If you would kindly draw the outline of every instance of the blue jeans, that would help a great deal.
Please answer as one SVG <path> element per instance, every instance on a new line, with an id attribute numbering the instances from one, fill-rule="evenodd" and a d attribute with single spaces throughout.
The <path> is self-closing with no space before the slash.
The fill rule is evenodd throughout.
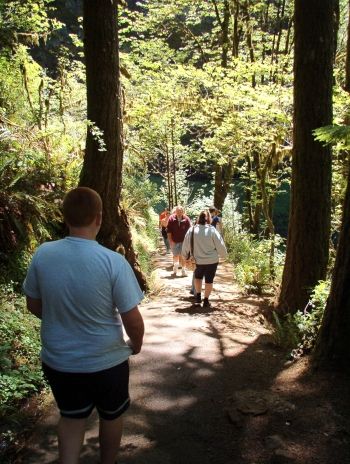
<path id="1" fill-rule="evenodd" d="M 170 252 L 171 251 L 170 246 L 169 239 L 164 237 L 163 238 L 163 239 L 166 249 L 167 252 Z"/>

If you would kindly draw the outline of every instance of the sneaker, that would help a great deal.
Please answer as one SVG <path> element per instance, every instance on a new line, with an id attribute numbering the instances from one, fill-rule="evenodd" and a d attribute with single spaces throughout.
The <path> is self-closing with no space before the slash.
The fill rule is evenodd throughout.
<path id="1" fill-rule="evenodd" d="M 195 302 L 196 304 L 200 304 L 201 302 L 201 294 L 199 293 L 198 292 L 195 296 L 195 300 L 196 298 Z"/>
<path id="2" fill-rule="evenodd" d="M 183 267 L 181 272 L 182 276 L 187 276 L 187 275 L 186 271 Z"/>
<path id="3" fill-rule="evenodd" d="M 204 298 L 203 303 L 203 308 L 210 308 L 211 306 L 210 302 L 209 302 L 208 298 Z"/>
<path id="4" fill-rule="evenodd" d="M 174 265 L 173 267 L 173 271 L 172 275 L 175 276 L 177 275 L 178 265 Z"/>

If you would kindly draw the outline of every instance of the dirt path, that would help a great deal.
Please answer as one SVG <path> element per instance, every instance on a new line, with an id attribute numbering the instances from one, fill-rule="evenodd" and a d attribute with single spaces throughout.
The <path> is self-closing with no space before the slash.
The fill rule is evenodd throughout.
<path id="1" fill-rule="evenodd" d="M 156 257 L 159 281 L 164 286 L 157 296 L 141 305 L 146 324 L 145 344 L 141 354 L 131 359 L 131 386 L 132 406 L 125 418 L 125 427 L 120 456 L 120 464 L 268 464 L 290 463 L 305 464 L 344 464 L 350 462 L 349 443 L 350 431 L 349 384 L 337 382 L 337 389 L 330 389 L 330 382 L 321 377 L 309 377 L 306 360 L 293 364 L 288 363 L 284 354 L 275 346 L 261 314 L 262 299 L 243 297 L 233 281 L 233 268 L 226 263 L 220 265 L 211 300 L 214 308 L 206 312 L 192 305 L 189 295 L 191 277 L 172 277 L 170 254 Z M 55 427 L 58 415 L 52 405 L 48 414 L 38 425 L 33 439 L 16 463 L 57 463 Z M 94 415 L 90 421 L 81 460 L 83 464 L 98 464 L 97 421 Z"/>

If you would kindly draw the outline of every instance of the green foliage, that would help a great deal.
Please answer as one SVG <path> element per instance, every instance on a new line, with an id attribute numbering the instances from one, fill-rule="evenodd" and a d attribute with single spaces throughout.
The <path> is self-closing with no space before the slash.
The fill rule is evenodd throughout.
<path id="1" fill-rule="evenodd" d="M 349 94 L 337 86 L 334 90 L 334 108 L 335 116 L 333 125 L 321 127 L 314 131 L 315 140 L 327 145 L 331 145 L 333 149 L 332 176 L 332 204 L 331 227 L 331 233 L 339 233 L 340 229 L 343 210 L 343 203 L 348 179 L 349 165 L 350 135 L 350 126 L 344 123 L 349 121 Z M 334 265 L 335 255 L 335 249 L 331 247 L 329 269 L 330 273 Z M 340 80 L 339 71 L 336 75 Z"/>
<path id="2" fill-rule="evenodd" d="M 0 87 L 3 91 L 0 98 L 0 183 L 2 188 L 0 195 L 0 245 L 2 278 L 21 283 L 29 257 L 35 247 L 44 240 L 53 239 L 62 233 L 62 219 L 59 207 L 65 191 L 77 184 L 82 158 L 82 145 L 87 126 L 84 120 L 77 122 L 85 107 L 78 101 L 85 101 L 82 80 L 81 66 L 60 60 L 60 78 L 56 81 L 48 77 L 42 69 L 30 57 L 26 48 L 19 45 L 12 55 L 0 54 Z"/>
<path id="3" fill-rule="evenodd" d="M 158 221 L 158 217 L 150 207 L 149 209 L 143 212 L 143 216 L 139 216 L 138 220 L 133 220 L 133 225 L 131 225 L 131 229 L 133 241 L 133 245 L 136 252 L 141 269 L 149 283 L 153 269 L 152 257 L 157 250 L 158 242 L 158 235 L 157 231 Z"/>
<path id="4" fill-rule="evenodd" d="M 135 175 L 134 165 L 127 159 L 125 173 L 123 180 L 123 188 L 121 204 L 127 215 L 131 229 L 133 244 L 141 269 L 148 280 L 152 271 L 152 256 L 156 250 L 158 237 L 157 232 L 158 218 L 154 212 L 153 207 L 159 200 L 159 194 L 146 173 L 142 175 L 139 169 L 139 174 Z"/>
<path id="5" fill-rule="evenodd" d="M 19 61 L 17 55 L 10 58 L 4 54 L 0 54 L 0 111 L 2 116 L 6 114 L 8 118 L 16 117 L 15 123 L 21 118 L 26 118 L 30 115 L 27 106 L 26 97 L 22 87 L 19 83 L 21 82 L 22 78 L 20 70 Z"/>
<path id="6" fill-rule="evenodd" d="M 320 281 L 313 291 L 309 302 L 305 309 L 294 314 L 289 314 L 283 319 L 278 316 L 275 312 L 273 314 L 275 322 L 275 339 L 278 344 L 286 348 L 291 350 L 291 356 L 296 359 L 305 353 L 309 353 L 313 348 L 315 344 L 321 324 L 326 304 L 330 289 L 330 281 Z"/>
<path id="7" fill-rule="evenodd" d="M 237 280 L 247 293 L 255 293 L 260 294 L 267 291 L 281 279 L 284 258 L 284 254 L 277 248 L 275 249 L 274 264 L 276 274 L 275 278 L 271 277 L 269 256 L 271 241 L 266 239 L 257 240 L 247 233 L 233 230 L 225 227 L 224 232 L 225 241 L 229 254 L 230 261 L 234 264 L 235 272 L 235 276 Z M 276 247 L 278 247 L 280 238 L 276 237 Z"/>
<path id="8" fill-rule="evenodd" d="M 24 277 L 25 269 L 28 263 L 31 252 L 37 245 L 43 241 L 54 237 L 60 230 L 62 218 L 59 209 L 59 199 L 62 194 L 60 180 L 51 174 L 51 170 L 45 160 L 29 149 L 25 151 L 17 141 L 7 139 L 0 143 L 0 147 L 4 150 L 0 159 L 0 181 L 2 188 L 0 195 L 0 251 L 3 255 L 2 263 L 6 264 L 6 271 L 2 265 L 2 278 L 6 277 L 20 283 Z"/>
<path id="9" fill-rule="evenodd" d="M 196 220 L 199 214 L 202 210 L 210 208 L 213 204 L 212 195 L 210 195 L 210 192 L 206 193 L 205 190 L 209 187 L 205 184 L 199 188 L 191 192 L 189 191 L 188 197 L 186 202 L 183 202 L 184 205 L 187 205 L 185 212 L 193 221 Z"/>
<path id="10" fill-rule="evenodd" d="M 54 189 L 55 184 L 47 183 L 46 179 L 52 179 L 45 166 L 36 159 L 31 165 L 28 158 L 20 161 L 12 154 L 11 158 L 4 156 L 0 163 L 0 180 L 3 189 L 0 195 L 0 251 L 12 251 L 19 247 L 19 243 L 31 248 L 39 242 L 51 237 L 56 223 L 56 228 L 61 220 L 57 202 L 53 201 L 60 196 Z"/>
<path id="11" fill-rule="evenodd" d="M 222 20 L 224 12 L 224 2 L 216 2 L 218 8 L 216 12 L 213 2 L 179 0 L 169 6 L 157 0 L 144 3 L 139 12 L 130 12 L 126 9 L 123 16 L 123 28 L 121 32 L 122 62 L 128 73 L 124 83 L 126 90 L 126 137 L 127 156 L 137 157 L 153 172 L 164 176 L 166 194 L 168 189 L 167 171 L 176 173 L 178 188 L 177 202 L 188 203 L 192 200 L 192 194 L 188 190 L 185 177 L 199 171 L 211 179 L 216 166 L 233 165 L 235 174 L 245 178 L 252 203 L 258 203 L 262 188 L 266 197 L 265 204 L 271 204 L 280 186 L 282 179 L 287 177 L 290 156 L 291 118 L 292 90 L 288 62 L 275 56 L 271 61 L 257 59 L 248 65 L 249 55 L 242 40 L 238 56 L 231 57 L 226 67 L 220 65 L 222 50 Z M 276 40 L 274 28 L 281 25 L 274 4 L 267 13 L 263 2 L 254 2 L 249 3 L 250 15 L 250 29 L 254 24 L 256 37 L 264 36 L 264 50 Z M 241 11 L 238 24 L 244 32 L 247 19 Z M 292 12 L 288 1 L 284 12 L 287 16 Z M 282 79 L 276 77 L 280 67 L 284 69 Z M 251 85 L 253 76 L 257 85 Z M 270 151 L 276 146 L 273 157 Z M 258 39 L 255 47 L 261 46 Z"/>
<path id="12" fill-rule="evenodd" d="M 40 37 L 44 37 L 57 26 L 58 23 L 48 18 L 49 5 L 54 0 L 28 0 L 24 1 L 18 0 L 0 0 L 0 42 L 3 48 L 5 46 L 12 48 L 18 43 L 33 44 L 37 44 Z"/>
<path id="13" fill-rule="evenodd" d="M 41 372 L 41 365 L 39 359 L 40 344 L 39 329 L 40 325 L 38 320 L 31 315 L 25 310 L 24 299 L 13 292 L 11 285 L 0 285 L 0 337 L 2 341 L 0 352 L 0 417 L 3 418 L 15 411 L 22 401 L 30 395 L 42 389 L 45 384 Z"/>
<path id="14" fill-rule="evenodd" d="M 350 126 L 346 125 L 340 125 L 336 124 L 334 125 L 326 126 L 319 128 L 314 131 L 316 141 L 317 140 L 323 142 L 326 144 L 338 145 L 338 148 L 345 150 L 350 150 Z"/>

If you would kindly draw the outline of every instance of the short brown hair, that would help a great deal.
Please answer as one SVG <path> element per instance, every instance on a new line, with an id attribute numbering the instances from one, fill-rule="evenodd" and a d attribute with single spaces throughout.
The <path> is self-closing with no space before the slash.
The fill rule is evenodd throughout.
<path id="1" fill-rule="evenodd" d="M 201 211 L 197 219 L 197 224 L 205 225 L 206 224 L 210 224 L 211 222 L 211 216 L 209 211 L 208 210 L 204 210 L 202 211 Z"/>
<path id="2" fill-rule="evenodd" d="M 63 202 L 63 214 L 65 221 L 69 226 L 76 227 L 85 227 L 91 224 L 98 214 L 102 212 L 102 201 L 100 196 L 96 191 L 86 187 L 78 187 L 67 193 Z"/>

